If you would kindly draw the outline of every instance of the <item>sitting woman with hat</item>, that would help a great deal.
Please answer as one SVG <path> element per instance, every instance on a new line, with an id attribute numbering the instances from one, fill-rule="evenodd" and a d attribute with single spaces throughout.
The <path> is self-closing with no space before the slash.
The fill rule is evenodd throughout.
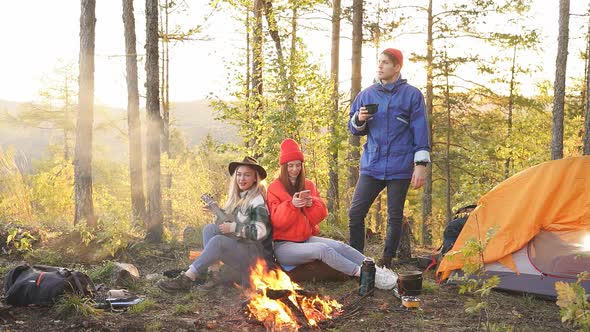
<path id="1" fill-rule="evenodd" d="M 274 250 L 277 261 L 284 266 L 305 264 L 315 260 L 319 260 L 336 270 L 350 276 L 360 277 L 361 264 L 366 257 L 354 248 L 340 241 L 318 236 L 320 230 L 319 225 L 328 215 L 327 208 L 314 183 L 305 177 L 304 156 L 296 141 L 286 138 L 281 144 L 279 161 L 280 167 L 280 176 L 270 184 L 268 190 L 268 203 L 273 230 Z M 387 280 L 393 272 L 377 268 L 376 287 L 394 287 Z"/>
<path id="2" fill-rule="evenodd" d="M 196 280 L 202 281 L 207 272 L 209 266 L 219 261 L 240 272 L 243 277 L 241 286 L 247 286 L 249 270 L 259 256 L 260 257 L 272 262 L 272 247 L 271 228 L 268 210 L 265 202 L 266 188 L 261 182 L 267 174 L 264 168 L 253 158 L 246 157 L 240 162 L 230 162 L 229 167 L 230 181 L 228 199 L 223 210 L 233 215 L 235 221 L 225 221 L 207 225 L 203 230 L 203 244 L 204 248 L 200 256 L 192 263 L 187 271 L 180 274 L 176 279 L 158 281 L 158 287 L 167 292 L 184 292 L 189 291 Z"/>

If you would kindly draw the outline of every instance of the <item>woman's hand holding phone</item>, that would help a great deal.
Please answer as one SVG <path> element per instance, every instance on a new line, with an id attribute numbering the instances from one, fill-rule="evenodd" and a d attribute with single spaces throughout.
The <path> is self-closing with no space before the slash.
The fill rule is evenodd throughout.
<path id="1" fill-rule="evenodd" d="M 300 192 L 296 192 L 293 196 L 292 201 L 293 206 L 297 208 L 301 208 L 305 206 L 305 199 L 301 198 L 300 197 Z"/>
<path id="2" fill-rule="evenodd" d="M 304 200 L 306 208 L 307 207 L 311 207 L 311 206 L 313 203 L 310 190 L 304 190 L 299 193 L 299 197 Z"/>
<path id="3" fill-rule="evenodd" d="M 304 190 L 300 192 L 296 192 L 293 196 L 292 203 L 295 207 L 299 208 L 304 207 L 310 207 L 312 204 L 312 199 L 310 194 L 310 190 Z"/>

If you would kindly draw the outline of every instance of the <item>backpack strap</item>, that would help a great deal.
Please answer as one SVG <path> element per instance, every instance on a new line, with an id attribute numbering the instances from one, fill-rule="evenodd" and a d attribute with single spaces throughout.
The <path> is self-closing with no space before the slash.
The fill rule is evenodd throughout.
<path id="1" fill-rule="evenodd" d="M 41 272 L 38 277 L 36 281 L 36 285 L 39 287 L 43 276 L 45 273 L 46 272 Z"/>
<path id="2" fill-rule="evenodd" d="M 72 276 L 77 287 L 80 292 L 80 295 L 83 296 L 85 295 L 85 291 L 78 277 L 77 273 L 72 273 Z"/>

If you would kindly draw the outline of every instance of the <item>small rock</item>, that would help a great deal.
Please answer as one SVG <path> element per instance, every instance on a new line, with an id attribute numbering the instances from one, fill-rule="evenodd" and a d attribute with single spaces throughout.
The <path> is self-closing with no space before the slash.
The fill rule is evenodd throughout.
<path id="1" fill-rule="evenodd" d="M 115 275 L 115 285 L 119 286 L 123 286 L 129 282 L 135 282 L 140 278 L 140 274 L 138 269 L 132 264 L 127 263 L 115 262 L 116 269 L 114 273 Z"/>

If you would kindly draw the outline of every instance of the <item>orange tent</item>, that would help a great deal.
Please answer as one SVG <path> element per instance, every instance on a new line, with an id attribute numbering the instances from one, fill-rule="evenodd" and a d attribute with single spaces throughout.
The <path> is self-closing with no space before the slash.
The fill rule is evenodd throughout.
<path id="1" fill-rule="evenodd" d="M 485 239 L 487 231 L 495 227 L 495 232 L 488 243 L 483 254 L 484 263 L 499 263 L 516 274 L 520 274 L 512 254 L 524 249 L 539 234 L 557 234 L 563 244 L 578 248 L 583 246 L 579 243 L 567 243 L 573 241 L 581 241 L 580 236 L 590 242 L 590 155 L 547 162 L 527 169 L 513 176 L 496 186 L 479 200 L 476 209 L 472 212 L 451 251 L 460 250 L 468 239 Z M 462 269 L 465 260 L 459 253 L 450 259 L 447 255 L 442 261 L 436 274 L 445 279 L 455 270 Z M 536 255 L 533 247 L 528 249 L 532 256 Z M 535 267 L 541 276 L 548 275 Z M 566 234 L 577 234 L 575 240 Z M 542 251 L 551 256 L 551 249 Z M 586 260 L 585 270 L 590 270 Z M 580 250 L 587 250 L 590 257 L 590 248 Z M 540 243 L 548 241 L 536 241 Z"/>

